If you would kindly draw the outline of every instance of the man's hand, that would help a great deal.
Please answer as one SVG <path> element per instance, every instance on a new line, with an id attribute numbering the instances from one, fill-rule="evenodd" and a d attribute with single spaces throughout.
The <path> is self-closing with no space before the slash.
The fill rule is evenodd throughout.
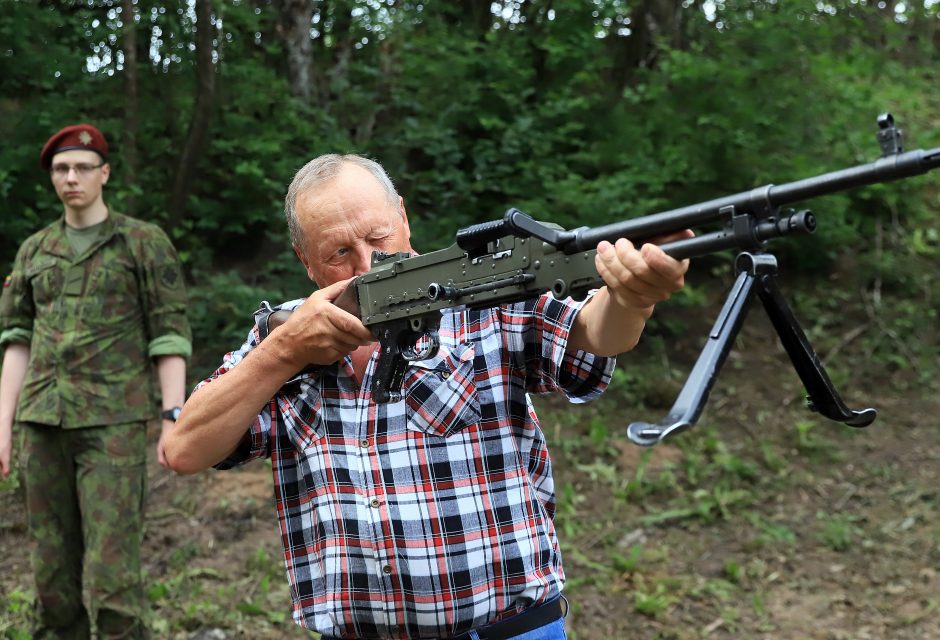
<path id="1" fill-rule="evenodd" d="M 6 426 L 0 426 L 0 475 L 3 479 L 7 478 L 11 469 L 12 447 L 12 428 L 10 424 Z"/>
<path id="2" fill-rule="evenodd" d="M 327 365 L 333 363 L 360 347 L 377 340 L 357 317 L 341 309 L 332 302 L 343 292 L 352 279 L 335 283 L 310 295 L 302 305 L 292 312 L 285 323 L 273 331 L 267 340 L 277 341 L 286 347 L 285 357 L 293 361 L 298 371 L 309 364 Z"/>
<path id="3" fill-rule="evenodd" d="M 655 243 L 649 242 L 636 249 L 629 240 L 621 238 L 613 245 L 603 240 L 599 245 L 596 260 L 596 268 L 606 284 L 613 302 L 622 308 L 641 310 L 648 318 L 654 305 L 667 299 L 684 286 L 684 277 L 689 265 L 689 260 L 678 261 L 668 256 L 656 245 L 692 237 L 690 229 L 678 233 L 656 238 Z"/>
<path id="4" fill-rule="evenodd" d="M 9 475 L 12 456 L 12 430 L 15 417 L 15 411 L 22 386 L 26 376 L 30 354 L 29 345 L 12 341 L 6 347 L 0 372 L 0 473 L 5 479 Z"/>
<path id="5" fill-rule="evenodd" d="M 605 284 L 581 310 L 576 318 L 570 334 L 566 350 L 571 353 L 581 350 L 603 356 L 613 356 L 630 350 L 636 345 L 655 304 L 664 301 L 684 286 L 684 275 L 688 268 L 689 260 L 678 261 L 665 254 L 659 246 L 650 242 L 637 249 L 628 239 L 619 239 L 614 245 L 604 240 L 598 245 L 595 265 Z M 658 244 L 691 237 L 692 231 L 685 231 L 655 239 Z"/>
<path id="6" fill-rule="evenodd" d="M 160 437 L 157 446 L 157 459 L 159 464 L 165 469 L 170 470 L 170 466 L 167 460 L 165 452 L 165 444 L 167 433 L 176 425 L 173 421 L 164 419 L 162 420 Z"/>

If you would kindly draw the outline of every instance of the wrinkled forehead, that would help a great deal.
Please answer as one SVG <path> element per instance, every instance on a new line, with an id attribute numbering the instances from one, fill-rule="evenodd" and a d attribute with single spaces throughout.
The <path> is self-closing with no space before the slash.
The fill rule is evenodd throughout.
<path id="1" fill-rule="evenodd" d="M 89 164 L 94 165 L 102 163 L 102 158 L 98 153 L 88 150 L 77 149 L 73 150 L 68 150 L 57 153 L 53 156 L 51 163 L 53 166 L 57 164 L 67 164 L 71 165 L 82 164 Z"/>
<path id="2" fill-rule="evenodd" d="M 297 208 L 302 217 L 325 218 L 343 217 L 357 213 L 397 213 L 397 203 L 392 201 L 383 186 L 371 173 L 356 165 L 346 164 L 337 175 L 330 179 L 302 192 L 298 198 Z"/>

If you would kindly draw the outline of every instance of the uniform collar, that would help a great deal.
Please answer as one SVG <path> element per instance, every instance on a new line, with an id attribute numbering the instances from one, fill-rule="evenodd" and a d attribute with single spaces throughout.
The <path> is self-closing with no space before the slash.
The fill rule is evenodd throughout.
<path id="1" fill-rule="evenodd" d="M 73 249 L 66 235 L 66 225 L 64 213 L 50 228 L 50 232 L 43 239 L 41 243 L 41 250 L 48 254 L 75 262 L 82 260 L 93 253 L 114 236 L 117 231 L 120 220 L 123 216 L 116 212 L 109 210 L 109 214 L 102 224 L 100 233 L 95 243 L 81 255 L 77 256 L 73 254 Z"/>

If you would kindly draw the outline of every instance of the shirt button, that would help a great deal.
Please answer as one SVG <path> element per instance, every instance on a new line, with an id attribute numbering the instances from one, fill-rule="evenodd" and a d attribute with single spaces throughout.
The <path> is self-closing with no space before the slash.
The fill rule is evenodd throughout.
<path id="1" fill-rule="evenodd" d="M 447 380 L 450 376 L 451 375 L 449 371 L 442 371 L 440 375 L 442 379 Z"/>
<path id="2" fill-rule="evenodd" d="M 388 565 L 384 565 L 382 568 L 383 573 L 387 575 L 391 574 L 392 572 L 392 567 Z"/>
<path id="3" fill-rule="evenodd" d="M 377 498 L 373 498 L 370 503 L 372 507 L 377 508 L 380 506 L 380 502 Z"/>
<path id="4" fill-rule="evenodd" d="M 359 445 L 363 448 L 367 448 L 369 447 L 369 443 L 368 439 L 361 439 Z"/>

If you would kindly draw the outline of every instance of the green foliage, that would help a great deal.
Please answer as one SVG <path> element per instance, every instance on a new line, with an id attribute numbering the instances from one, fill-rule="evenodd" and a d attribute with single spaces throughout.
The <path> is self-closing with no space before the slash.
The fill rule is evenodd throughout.
<path id="1" fill-rule="evenodd" d="M 636 544 L 631 546 L 628 555 L 625 557 L 618 553 L 614 553 L 612 558 L 614 568 L 618 571 L 627 573 L 631 573 L 636 570 L 643 553 L 643 549 L 641 545 Z"/>
<path id="2" fill-rule="evenodd" d="M 819 534 L 819 540 L 834 551 L 841 552 L 847 551 L 861 534 L 861 530 L 856 524 L 858 517 L 845 514 L 830 514 L 821 512 L 816 514 L 817 519 L 822 523 L 822 529 Z"/>
<path id="3" fill-rule="evenodd" d="M 14 492 L 21 486 L 19 474 L 15 470 L 10 475 L 5 478 L 0 478 L 0 493 L 7 492 Z"/>
<path id="4" fill-rule="evenodd" d="M 757 513 L 747 512 L 743 516 L 758 532 L 756 543 L 760 546 L 769 546 L 782 544 L 789 545 L 796 543 L 796 533 L 789 527 L 779 523 L 768 520 Z"/>
<path id="5" fill-rule="evenodd" d="M 31 614 L 34 602 L 34 594 L 18 590 L 13 590 L 0 596 L 0 638 L 7 640 L 29 640 L 32 636 L 30 631 L 31 625 Z"/>
<path id="6" fill-rule="evenodd" d="M 800 420 L 795 425 L 796 432 L 795 443 L 797 450 L 806 455 L 816 459 L 829 460 L 835 460 L 839 457 L 839 453 L 833 444 L 817 432 L 818 422 L 814 420 Z"/>
<path id="7" fill-rule="evenodd" d="M 516 17 L 495 16 L 472 28 L 457 7 L 385 6 L 336 2 L 319 12 L 312 49 L 318 62 L 311 105 L 290 96 L 276 6 L 230 0 L 216 0 L 216 61 L 220 92 L 180 243 L 224 253 L 225 237 L 258 230 L 275 220 L 286 181 L 303 162 L 321 151 L 356 151 L 376 156 L 388 166 L 418 218 L 431 228 L 418 238 L 437 245 L 462 224 L 496 217 L 511 203 L 566 224 L 599 224 L 772 181 L 779 182 L 871 158 L 875 151 L 870 136 L 875 112 L 895 108 L 911 132 L 931 132 L 937 96 L 929 71 L 936 54 L 914 36 L 932 28 L 926 16 L 897 23 L 888 9 L 846 7 L 867 17 L 856 25 L 791 4 L 722 3 L 720 29 L 693 7 L 681 12 L 685 32 L 677 47 L 657 41 L 646 65 L 624 71 L 617 56 L 631 38 L 607 32 L 600 21 L 623 22 L 623 8 L 615 2 L 599 8 L 578 0 L 527 4 Z M 2 59 L 4 103 L 6 142 L 0 187 L 17 211 L 34 207 L 41 178 L 32 168 L 38 146 L 58 124 L 82 117 L 100 121 L 116 141 L 114 195 L 119 202 L 132 193 L 143 195 L 142 217 L 165 220 L 165 198 L 193 107 L 194 64 L 192 16 L 167 7 L 137 16 L 140 47 L 141 168 L 138 185 L 121 183 L 122 81 L 122 14 L 111 2 L 40 3 L 4 2 L 0 35 L 10 46 Z M 863 214 L 901 205 L 915 219 L 928 219 L 914 187 L 892 185 L 842 199 L 825 212 L 826 246 L 856 239 L 871 226 Z M 12 247 L 34 225 L 8 219 L 3 230 Z M 43 205 L 56 212 L 55 200 L 45 196 Z M 803 259 L 826 252 L 804 251 Z"/>
<path id="8" fill-rule="evenodd" d="M 655 582 L 651 589 L 640 585 L 634 593 L 634 608 L 640 614 L 654 618 L 660 618 L 677 599 L 676 590 L 677 586 L 671 581 L 661 580 Z"/>

